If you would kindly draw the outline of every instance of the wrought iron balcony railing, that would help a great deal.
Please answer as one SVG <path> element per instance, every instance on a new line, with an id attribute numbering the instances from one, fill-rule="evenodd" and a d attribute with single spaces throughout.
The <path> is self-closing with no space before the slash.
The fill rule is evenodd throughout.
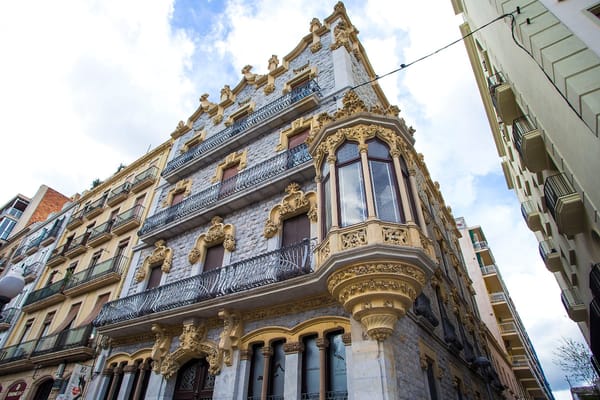
<path id="1" fill-rule="evenodd" d="M 157 177 L 158 173 L 158 166 L 152 166 L 135 176 L 130 190 L 136 192 L 147 186 Z"/>
<path id="2" fill-rule="evenodd" d="M 316 81 L 310 80 L 306 84 L 296 87 L 290 92 L 268 104 L 258 109 L 246 117 L 235 122 L 230 126 L 219 132 L 211 136 L 189 151 L 175 158 L 168 163 L 161 174 L 164 177 L 192 160 L 200 158 L 204 154 L 213 149 L 220 146 L 231 138 L 237 135 L 251 127 L 277 114 L 291 106 L 293 104 L 314 93 L 320 94 L 320 89 Z M 198 127 L 194 125 L 194 130 Z"/>
<path id="3" fill-rule="evenodd" d="M 104 305 L 94 322 L 94 326 L 102 326 L 129 320 L 153 313 L 177 308 L 221 296 L 244 291 L 282 281 L 311 272 L 311 264 L 312 254 L 310 241 L 306 240 L 299 244 L 270 252 L 175 282 L 155 288 L 110 302 Z"/>
<path id="4" fill-rule="evenodd" d="M 67 228 L 69 229 L 73 229 L 79 226 L 83 223 L 83 216 L 85 213 L 87 208 L 84 208 L 79 211 L 71 216 L 67 223 Z"/>
<path id="5" fill-rule="evenodd" d="M 85 270 L 81 271 L 70 276 L 68 283 L 64 287 L 65 291 L 90 281 L 97 279 L 114 272 L 118 274 L 122 272 L 127 262 L 127 257 L 121 256 L 117 256 L 99 263 L 90 267 Z"/>
<path id="6" fill-rule="evenodd" d="M 88 238 L 88 242 L 91 242 L 96 238 L 101 235 L 106 233 L 110 233 L 112 227 L 114 222 L 113 220 L 110 220 L 95 227 L 91 230 Z"/>
<path id="7" fill-rule="evenodd" d="M 142 236 L 170 223 L 179 220 L 196 213 L 209 206 L 228 197 L 264 182 L 284 173 L 288 170 L 300 165 L 312 159 L 306 144 L 302 144 L 261 163 L 244 170 L 238 174 L 189 197 L 177 205 L 169 207 L 147 218 L 138 234 Z"/>
<path id="8" fill-rule="evenodd" d="M 74 256 L 80 254 L 85 251 L 87 242 L 92 231 L 90 230 L 77 237 L 73 239 L 65 250 L 65 254 L 69 257 Z"/>
<path id="9" fill-rule="evenodd" d="M 37 342 L 31 354 L 32 357 L 72 348 L 77 347 L 89 347 L 90 335 L 93 328 L 89 325 L 84 326 L 67 330 L 54 334 L 40 338 Z"/>
<path id="10" fill-rule="evenodd" d="M 88 217 L 91 215 L 97 215 L 104 206 L 106 201 L 106 195 L 105 195 L 100 198 L 86 206 L 84 213 L 85 216 Z"/>
<path id="11" fill-rule="evenodd" d="M 32 340 L 4 348 L 0 350 L 0 364 L 6 363 L 22 359 L 29 357 L 35 346 L 38 340 Z"/>
<path id="12" fill-rule="evenodd" d="M 54 249 L 51 254 L 47 262 L 48 266 L 54 266 L 59 264 L 64 256 L 66 251 L 69 249 L 69 245 L 70 244 L 66 243 Z"/>
<path id="13" fill-rule="evenodd" d="M 33 254 L 31 252 L 31 251 L 38 248 L 43 240 L 47 237 L 47 231 L 43 230 L 40 234 L 27 245 L 27 253 Z"/>
<path id="14" fill-rule="evenodd" d="M 327 400 L 348 400 L 348 395 L 347 391 L 327 391 L 324 398 Z M 301 393 L 301 400 L 320 400 L 320 393 Z"/>
<path id="15" fill-rule="evenodd" d="M 23 306 L 26 306 L 49 297 L 55 294 L 61 293 L 66 283 L 64 279 L 57 282 L 51 284 L 45 287 L 31 292 L 23 304 Z"/>

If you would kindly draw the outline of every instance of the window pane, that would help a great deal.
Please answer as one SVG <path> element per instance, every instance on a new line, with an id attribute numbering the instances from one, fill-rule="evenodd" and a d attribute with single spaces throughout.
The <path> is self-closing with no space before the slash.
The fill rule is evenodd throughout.
<path id="1" fill-rule="evenodd" d="M 340 216 L 340 223 L 342 227 L 347 226 L 361 222 L 366 219 L 366 211 L 364 189 L 364 185 L 362 171 L 360 162 L 355 162 L 338 169 L 339 189 L 339 199 L 341 215 Z"/>
<path id="2" fill-rule="evenodd" d="M 323 191 L 323 198 L 324 196 L 323 202 L 324 206 L 322 208 L 322 218 L 325 223 L 324 229 L 323 236 L 324 237 L 330 229 L 332 225 L 331 199 L 331 191 L 330 184 L 329 175 L 327 175 L 327 179 L 324 179 L 322 183 Z"/>
<path id="3" fill-rule="evenodd" d="M 388 146 L 384 143 L 378 140 L 368 141 L 368 154 L 369 158 L 374 157 L 372 158 L 377 158 L 389 160 L 391 159 Z"/>
<path id="4" fill-rule="evenodd" d="M 272 355 L 270 367 L 270 379 L 269 383 L 270 387 L 269 394 L 275 398 L 279 398 L 283 399 L 284 387 L 285 363 L 285 355 L 283 347 L 284 342 L 282 341 L 272 343 L 273 356 Z"/>
<path id="5" fill-rule="evenodd" d="M 355 159 L 359 159 L 360 157 L 358 146 L 356 143 L 345 142 L 336 152 L 337 164 L 342 164 L 351 161 Z"/>
<path id="6" fill-rule="evenodd" d="M 263 379 L 264 359 L 262 352 L 262 345 L 254 345 L 252 348 L 252 355 L 250 377 L 248 392 L 248 396 L 254 399 L 260 399 L 261 397 Z"/>
<path id="7" fill-rule="evenodd" d="M 328 371 L 329 385 L 328 389 L 330 392 L 343 393 L 347 392 L 347 382 L 346 363 L 345 346 L 342 340 L 342 332 L 332 334 L 328 335 L 329 344 L 328 353 Z"/>
<path id="8" fill-rule="evenodd" d="M 224 247 L 220 244 L 213 246 L 206 249 L 206 253 L 205 258 L 203 269 L 204 272 L 218 268 L 220 268 L 222 265 L 224 253 Z"/>
<path id="9" fill-rule="evenodd" d="M 438 399 L 434 373 L 433 364 L 432 359 L 431 361 L 428 357 L 427 360 L 427 378 L 429 391 L 431 400 L 436 400 Z"/>
<path id="10" fill-rule="evenodd" d="M 320 359 L 319 350 L 316 342 L 318 337 L 314 336 L 304 338 L 304 350 L 302 354 L 302 394 L 317 394 L 317 400 L 320 389 Z"/>
<path id="11" fill-rule="evenodd" d="M 391 163 L 376 161 L 369 162 L 376 212 L 377 215 L 380 220 L 394 222 L 403 222 L 401 217 L 394 175 Z"/>

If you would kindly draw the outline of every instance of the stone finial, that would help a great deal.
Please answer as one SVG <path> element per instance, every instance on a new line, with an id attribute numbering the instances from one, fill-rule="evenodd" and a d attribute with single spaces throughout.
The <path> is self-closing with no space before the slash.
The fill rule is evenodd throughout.
<path id="1" fill-rule="evenodd" d="M 224 86 L 221 90 L 221 102 L 232 98 L 233 94 L 229 85 L 224 85 Z"/>
<path id="2" fill-rule="evenodd" d="M 322 27 L 322 25 L 318 18 L 313 18 L 310 23 L 310 31 L 311 33 L 314 32 Z"/>
<path id="3" fill-rule="evenodd" d="M 241 71 L 242 75 L 243 73 L 244 79 L 248 82 L 254 82 L 254 81 L 256 78 L 256 74 L 251 73 L 251 71 L 253 67 L 250 65 L 246 65 Z"/>
<path id="4" fill-rule="evenodd" d="M 274 70 L 278 67 L 279 63 L 279 61 L 277 55 L 273 55 L 269 58 L 268 63 L 268 69 L 270 72 Z"/>

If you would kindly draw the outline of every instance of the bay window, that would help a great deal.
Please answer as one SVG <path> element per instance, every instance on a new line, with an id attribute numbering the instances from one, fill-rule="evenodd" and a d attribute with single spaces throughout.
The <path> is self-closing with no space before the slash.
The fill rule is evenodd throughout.
<path id="1" fill-rule="evenodd" d="M 367 214 L 364 181 L 362 170 L 361 159 L 358 144 L 351 142 L 346 142 L 336 151 L 336 168 L 338 183 L 338 194 L 340 213 L 340 226 L 343 227 L 355 224 L 366 220 Z"/>
<path id="2" fill-rule="evenodd" d="M 372 189 L 376 214 L 380 220 L 399 223 L 404 222 L 405 218 L 401 211 L 397 185 L 397 180 L 393 168 L 393 163 L 387 145 L 378 140 L 373 140 L 368 142 L 368 158 Z"/>

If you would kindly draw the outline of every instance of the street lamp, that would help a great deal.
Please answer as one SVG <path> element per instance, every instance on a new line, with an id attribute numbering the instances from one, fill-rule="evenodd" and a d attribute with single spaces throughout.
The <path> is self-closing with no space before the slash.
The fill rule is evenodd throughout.
<path id="1" fill-rule="evenodd" d="M 10 300 L 18 295 L 23 289 L 25 285 L 25 282 L 21 274 L 19 274 L 12 270 L 10 270 L 7 274 L 0 279 L 0 321 L 3 318 L 1 314 L 4 307 Z"/>

